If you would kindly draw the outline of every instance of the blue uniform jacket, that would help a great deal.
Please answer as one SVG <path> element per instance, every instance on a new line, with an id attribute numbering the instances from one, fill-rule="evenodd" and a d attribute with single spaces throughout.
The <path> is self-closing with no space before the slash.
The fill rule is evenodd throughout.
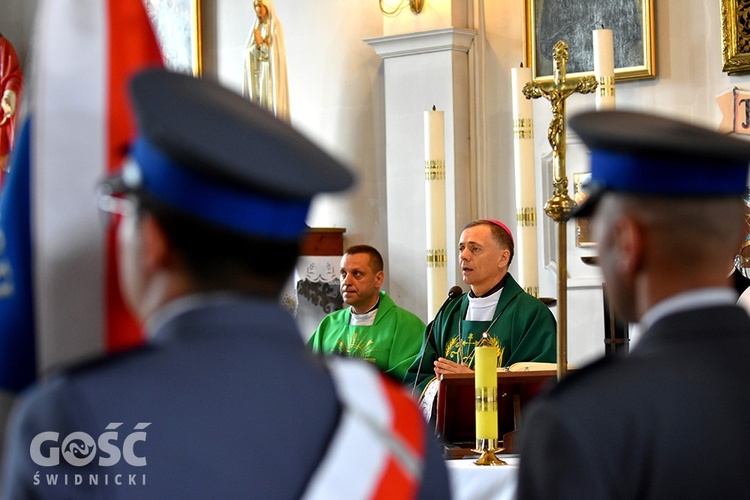
<path id="1" fill-rule="evenodd" d="M 21 498 L 30 496 L 128 498 L 299 498 L 325 451 L 337 425 L 341 410 L 330 374 L 304 344 L 292 317 L 272 301 L 256 299 L 230 301 L 190 309 L 164 322 L 146 347 L 71 370 L 28 392 L 15 414 L 9 434 L 4 465 L 4 497 Z M 431 442 L 421 495 L 425 498 L 441 498 L 449 495 L 446 471 L 435 442 Z"/>

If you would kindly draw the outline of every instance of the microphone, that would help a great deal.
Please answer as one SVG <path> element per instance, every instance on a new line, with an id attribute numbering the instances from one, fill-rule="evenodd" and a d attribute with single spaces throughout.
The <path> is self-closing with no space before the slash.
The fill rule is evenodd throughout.
<path id="1" fill-rule="evenodd" d="M 435 318 L 430 322 L 428 332 L 423 345 L 422 353 L 420 357 L 420 360 L 412 389 L 412 395 L 415 392 L 418 381 L 419 374 L 420 374 L 427 346 L 431 338 L 434 327 L 435 321 L 440 313 L 446 306 L 450 302 L 460 297 L 463 293 L 462 287 L 454 285 L 449 291 L 446 299 L 435 315 Z"/>

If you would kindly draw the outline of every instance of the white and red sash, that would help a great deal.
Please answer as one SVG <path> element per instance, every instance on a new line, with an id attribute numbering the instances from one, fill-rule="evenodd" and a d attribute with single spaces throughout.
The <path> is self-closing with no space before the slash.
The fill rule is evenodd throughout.
<path id="1" fill-rule="evenodd" d="M 360 361 L 343 358 L 332 358 L 329 364 L 343 408 L 340 425 L 326 453 L 311 480 L 304 496 L 305 500 L 338 498 L 357 499 L 369 498 L 390 500 L 404 498 L 415 498 L 422 478 L 426 445 L 426 425 L 417 407 L 405 390 L 366 364 Z"/>

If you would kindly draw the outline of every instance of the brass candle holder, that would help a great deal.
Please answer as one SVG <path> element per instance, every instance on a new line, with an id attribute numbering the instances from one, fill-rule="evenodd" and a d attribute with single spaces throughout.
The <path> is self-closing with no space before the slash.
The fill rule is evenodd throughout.
<path id="1" fill-rule="evenodd" d="M 497 458 L 496 453 L 503 451 L 503 448 L 498 445 L 498 439 L 476 439 L 475 447 L 472 451 L 479 453 L 480 457 L 474 463 L 477 465 L 484 466 L 488 465 L 495 466 L 507 465 L 507 463 L 501 459 Z"/>

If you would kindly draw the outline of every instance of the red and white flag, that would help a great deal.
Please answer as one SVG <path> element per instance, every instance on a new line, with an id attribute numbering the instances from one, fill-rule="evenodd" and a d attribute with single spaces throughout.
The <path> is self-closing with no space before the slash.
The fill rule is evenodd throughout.
<path id="1" fill-rule="evenodd" d="M 98 354 L 118 350 L 142 343 L 142 333 L 136 322 L 126 311 L 119 293 L 115 267 L 114 228 L 105 226 L 97 210 L 96 185 L 106 173 L 119 168 L 134 132 L 134 121 L 128 106 L 127 85 L 132 73 L 147 66 L 162 65 L 162 59 L 155 36 L 141 0 L 42 0 L 38 6 L 32 59 L 33 67 L 27 103 L 30 118 L 28 166 L 19 160 L 11 164 L 10 177 L 28 175 L 30 260 L 31 287 L 27 297 L 9 296 L 0 300 L 29 300 L 30 328 L 4 332 L 3 336 L 20 336 L 35 332 L 36 372 L 45 376 L 76 361 Z M 11 193 L 4 192 L 2 222 L 12 216 Z M 10 259 L 10 281 L 24 279 L 23 273 L 15 273 Z M 7 247 L 15 243 L 6 235 Z"/>

